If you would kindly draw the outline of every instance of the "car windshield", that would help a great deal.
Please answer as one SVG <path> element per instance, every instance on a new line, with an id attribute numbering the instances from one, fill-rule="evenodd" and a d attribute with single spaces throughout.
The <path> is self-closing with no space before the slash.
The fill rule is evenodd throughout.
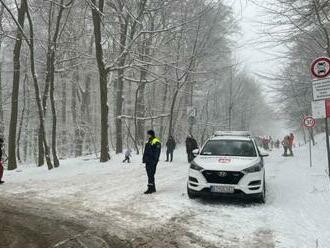
<path id="1" fill-rule="evenodd" d="M 252 141 L 250 140 L 211 140 L 206 143 L 206 144 L 201 152 L 201 155 L 218 156 L 233 156 L 252 157 L 256 157 L 257 155 L 255 147 Z"/>

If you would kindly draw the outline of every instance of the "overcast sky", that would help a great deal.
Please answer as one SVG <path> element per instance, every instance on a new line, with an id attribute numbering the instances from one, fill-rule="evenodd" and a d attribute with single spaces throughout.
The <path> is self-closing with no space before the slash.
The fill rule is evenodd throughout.
<path id="1" fill-rule="evenodd" d="M 224 0 L 228 5 L 233 6 L 236 19 L 239 20 L 239 24 L 241 33 L 237 39 L 237 43 L 236 56 L 238 61 L 242 62 L 242 65 L 251 72 L 249 73 L 262 74 L 274 73 L 279 72 L 281 62 L 279 62 L 278 58 L 282 53 L 284 49 L 271 47 L 264 48 L 265 44 L 261 41 L 266 38 L 260 34 L 269 27 L 263 23 L 268 22 L 270 17 L 263 8 L 258 6 L 247 0 Z M 259 0 L 260 5 L 265 4 L 266 0 Z"/>
<path id="2" fill-rule="evenodd" d="M 250 75 L 254 75 L 263 86 L 266 97 L 270 104 L 276 109 L 276 104 L 272 104 L 273 100 L 271 91 L 266 86 L 274 83 L 258 76 L 259 74 L 266 75 L 279 73 L 283 62 L 278 59 L 285 51 L 284 47 L 276 48 L 272 46 L 265 48 L 265 45 L 262 41 L 266 39 L 262 34 L 263 30 L 268 29 L 267 25 L 261 23 L 269 22 L 270 17 L 263 8 L 256 5 L 247 0 L 224 0 L 225 3 L 233 7 L 236 20 L 239 20 L 240 34 L 237 39 L 237 44 L 236 55 L 237 61 L 239 61 L 242 68 L 245 68 Z M 284 120 L 275 119 L 278 129 L 275 131 L 278 136 L 283 135 L 288 131 Z M 268 0 L 258 0 L 261 6 Z"/>

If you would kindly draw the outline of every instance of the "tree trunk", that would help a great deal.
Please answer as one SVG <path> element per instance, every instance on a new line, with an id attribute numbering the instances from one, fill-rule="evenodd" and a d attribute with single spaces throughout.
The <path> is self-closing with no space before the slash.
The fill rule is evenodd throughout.
<path id="1" fill-rule="evenodd" d="M 44 150 L 48 169 L 52 169 L 53 167 L 50 157 L 50 153 L 47 141 L 46 133 L 45 128 L 45 124 L 44 113 L 41 99 L 40 94 L 40 90 L 37 76 L 35 68 L 34 47 L 34 34 L 32 18 L 31 18 L 27 4 L 27 0 L 22 0 L 22 3 L 25 3 L 27 7 L 26 10 L 27 18 L 29 23 L 30 29 L 30 38 L 28 41 L 28 43 L 30 51 L 30 67 L 34 85 L 36 102 L 37 102 L 38 111 L 40 126 L 40 135 L 42 136 L 43 140 Z"/>
<path id="2" fill-rule="evenodd" d="M 102 23 L 101 17 L 103 13 L 104 4 L 104 0 L 99 0 L 97 5 L 95 0 L 90 0 L 93 4 L 92 8 L 92 12 L 94 31 L 95 42 L 96 58 L 98 67 L 99 75 L 100 93 L 101 115 L 101 149 L 100 162 L 107 162 L 110 158 L 109 152 L 108 133 L 108 111 L 109 113 L 108 104 L 108 96 L 107 81 L 108 73 L 105 66 L 104 61 L 103 54 L 101 28 L 101 21 Z M 93 6 L 98 6 L 97 8 Z"/>
<path id="3" fill-rule="evenodd" d="M 55 55 L 57 46 L 57 42 L 59 34 L 61 21 L 64 8 L 64 0 L 61 0 L 59 10 L 56 21 L 55 27 L 55 31 L 53 36 L 51 40 L 51 28 L 52 16 L 53 2 L 50 2 L 49 21 L 48 37 L 47 62 L 47 66 L 46 85 L 49 85 L 51 106 L 52 116 L 52 152 L 54 164 L 55 168 L 59 166 L 59 160 L 57 154 L 57 119 L 55 101 L 54 93 L 55 91 L 55 87 L 54 83 L 55 79 Z"/>
<path id="4" fill-rule="evenodd" d="M 16 153 L 16 133 L 17 129 L 18 109 L 19 86 L 20 80 L 20 58 L 22 42 L 23 35 L 19 27 L 17 27 L 17 31 L 15 45 L 13 53 L 13 84 L 11 100 L 11 114 L 9 127 L 8 150 L 8 170 L 13 170 L 17 168 Z M 21 1 L 21 5 L 18 11 L 18 22 L 21 28 L 24 28 L 25 15 L 27 10 L 27 1 Z"/>
<path id="5" fill-rule="evenodd" d="M 0 137 L 2 137 L 3 139 L 5 126 L 4 123 L 4 118 L 3 107 L 2 88 L 2 74 L 3 58 L 3 54 L 0 58 Z M 4 11 L 4 7 L 5 6 L 1 5 L 0 14 L 0 31 L 3 32 L 3 21 Z M 0 37 L 0 51 L 2 51 L 3 37 Z"/>
<path id="6" fill-rule="evenodd" d="M 27 97 L 26 95 L 27 79 L 27 75 L 25 72 L 25 75 L 23 83 L 23 103 L 22 110 L 19 123 L 19 127 L 17 137 L 17 159 L 20 163 L 21 162 L 20 149 L 21 137 L 23 125 L 25 113 L 26 111 L 26 101 Z"/>
<path id="7" fill-rule="evenodd" d="M 53 75 L 51 80 L 50 89 L 51 110 L 52 112 L 52 151 L 54 166 L 57 167 L 60 165 L 57 153 L 57 119 L 55 103 L 54 90 L 55 92 L 54 81 L 54 61 L 53 59 L 52 66 L 52 71 Z"/>
<path id="8" fill-rule="evenodd" d="M 173 96 L 171 105 L 170 114 L 169 131 L 168 137 L 169 136 L 173 136 L 173 121 L 175 105 L 176 101 L 179 91 L 179 89 L 176 89 Z"/>
<path id="9" fill-rule="evenodd" d="M 119 70 L 118 71 L 118 77 L 116 86 L 116 118 L 115 122 L 116 130 L 116 154 L 121 153 L 122 153 L 123 147 L 123 143 L 122 138 L 123 140 L 122 129 L 122 122 L 121 117 L 122 113 L 123 101 L 123 75 L 124 71 L 121 69 Z"/>
<path id="10" fill-rule="evenodd" d="M 85 88 L 83 92 L 82 90 L 82 94 L 81 115 L 81 127 L 83 128 L 82 137 L 83 142 L 87 143 L 89 153 L 91 153 L 93 149 L 92 150 L 93 143 L 92 138 L 92 134 L 91 125 L 92 127 L 91 118 L 91 94 L 92 76 L 90 72 L 87 72 L 87 74 L 85 80 Z M 92 36 L 90 42 L 89 51 L 89 55 L 92 56 L 93 54 L 93 45 L 94 41 Z"/>
<path id="11" fill-rule="evenodd" d="M 124 66 L 125 65 L 126 57 L 125 55 L 121 55 L 121 57 L 118 64 L 120 69 L 118 69 L 117 73 L 118 77 L 116 81 L 115 89 L 116 93 L 116 111 L 115 115 L 116 119 L 115 118 L 116 132 L 116 153 L 122 153 L 123 149 L 122 120 L 121 118 L 123 106 L 123 99 L 124 77 L 124 69 L 120 68 Z M 127 20 L 121 20 L 120 29 L 120 45 L 119 54 L 122 54 L 123 54 L 126 47 L 127 31 Z"/>
<path id="12" fill-rule="evenodd" d="M 144 117 L 145 111 L 144 97 L 145 91 L 145 84 L 146 83 L 142 82 L 142 78 L 146 78 L 141 74 L 141 81 L 139 86 L 137 90 L 136 105 L 136 140 L 139 145 L 140 143 L 140 145 L 144 143 L 145 122 L 146 121 L 139 119 L 140 118 Z"/>
<path id="13" fill-rule="evenodd" d="M 162 100 L 162 114 L 164 114 L 166 109 L 166 103 L 168 91 L 168 85 L 166 84 L 165 83 L 164 88 L 165 86 L 164 93 Z M 165 123 L 164 121 L 165 117 L 163 117 L 161 118 L 160 127 L 160 135 L 161 139 L 163 139 L 165 134 Z"/>
<path id="14" fill-rule="evenodd" d="M 2 60 L 1 58 L 0 65 L 0 136 L 3 137 L 4 133 L 4 120 L 3 107 L 2 90 Z M 1 50 L 1 43 L 0 45 L 0 52 Z"/>
<path id="15" fill-rule="evenodd" d="M 65 77 L 62 76 L 61 80 L 63 84 L 62 86 L 62 90 L 61 99 L 62 97 L 61 112 L 62 127 L 61 142 L 61 147 L 60 152 L 61 150 L 61 155 L 64 156 L 66 155 L 68 149 L 67 148 L 67 83 Z"/>
<path id="16" fill-rule="evenodd" d="M 23 161 L 27 161 L 28 157 L 28 155 L 29 149 L 28 151 L 29 146 L 31 147 L 33 136 L 29 128 L 29 124 L 31 120 L 31 98 L 29 90 L 29 80 L 28 75 L 26 75 L 27 77 L 27 90 L 26 95 L 27 93 L 26 112 L 26 116 L 24 125 L 24 129 L 23 134 L 24 132 L 23 147 Z"/>
<path id="17" fill-rule="evenodd" d="M 38 165 L 39 167 L 44 165 L 44 162 L 45 154 L 43 140 L 44 140 L 43 135 L 43 130 L 42 132 L 41 127 L 39 127 L 38 134 Z"/>
<path id="18" fill-rule="evenodd" d="M 78 68 L 74 70 L 73 79 L 71 90 L 71 107 L 72 119 L 74 131 L 74 141 L 72 146 L 73 152 L 75 157 L 78 157 L 82 155 L 81 143 L 80 132 L 80 127 L 78 123 L 78 113 L 77 102 L 78 86 L 80 78 L 79 77 L 79 73 Z"/>

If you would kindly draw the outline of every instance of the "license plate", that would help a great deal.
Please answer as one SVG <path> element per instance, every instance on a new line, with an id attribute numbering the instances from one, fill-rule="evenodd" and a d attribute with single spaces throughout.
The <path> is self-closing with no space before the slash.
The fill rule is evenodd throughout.
<path id="1" fill-rule="evenodd" d="M 232 186 L 211 186 L 211 192 L 220 193 L 234 193 L 234 187 Z"/>

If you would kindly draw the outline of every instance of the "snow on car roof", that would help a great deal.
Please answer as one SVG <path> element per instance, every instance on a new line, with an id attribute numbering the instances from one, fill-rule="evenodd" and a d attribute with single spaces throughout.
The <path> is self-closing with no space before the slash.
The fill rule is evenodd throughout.
<path id="1" fill-rule="evenodd" d="M 231 136 L 214 136 L 209 139 L 212 140 L 247 140 L 245 141 L 251 140 L 251 137 L 243 136 L 235 136 L 229 135 Z"/>

